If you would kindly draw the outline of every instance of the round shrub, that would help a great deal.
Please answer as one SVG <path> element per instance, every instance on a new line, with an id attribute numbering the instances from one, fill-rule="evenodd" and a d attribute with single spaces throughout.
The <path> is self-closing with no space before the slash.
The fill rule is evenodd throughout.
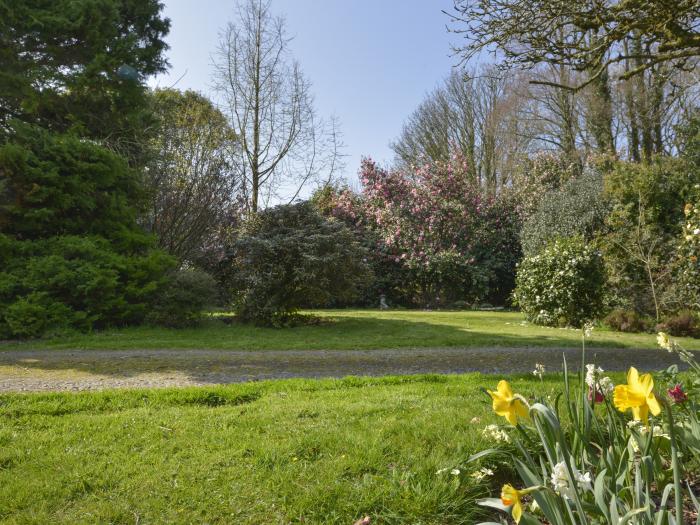
<path id="1" fill-rule="evenodd" d="M 516 278 L 515 301 L 532 323 L 550 326 L 567 326 L 580 327 L 587 321 L 595 319 L 600 315 L 603 307 L 603 292 L 605 281 L 605 273 L 601 255 L 592 245 L 586 244 L 580 237 L 556 239 L 537 255 L 526 257 L 519 266 Z"/>
<path id="2" fill-rule="evenodd" d="M 46 293 L 35 292 L 17 300 L 6 308 L 3 319 L 7 332 L 17 338 L 30 338 L 64 330 L 85 320 L 86 316 L 81 312 L 75 312 L 62 303 L 52 300 Z"/>
<path id="3" fill-rule="evenodd" d="M 646 320 L 635 311 L 618 308 L 612 311 L 605 317 L 604 321 L 605 325 L 616 331 L 634 333 L 643 332 L 648 330 L 650 326 Z"/>
<path id="4" fill-rule="evenodd" d="M 244 225 L 226 264 L 228 273 L 225 278 L 237 316 L 243 321 L 276 326 L 288 325 L 298 319 L 297 310 L 302 307 L 316 307 L 349 300 L 355 297 L 372 276 L 365 261 L 366 253 L 351 231 L 340 221 L 322 217 L 308 201 L 290 205 L 281 205 L 253 215 Z"/>
<path id="5" fill-rule="evenodd" d="M 656 327 L 658 331 L 663 331 L 678 337 L 700 337 L 700 319 L 697 313 L 686 309 L 678 312 L 674 315 L 668 317 Z"/>
<path id="6" fill-rule="evenodd" d="M 194 326 L 200 321 L 204 310 L 216 303 L 217 287 L 215 279 L 207 273 L 197 269 L 185 269 L 176 272 L 172 275 L 167 285 L 163 287 L 156 299 L 152 309 L 146 320 L 151 323 L 176 328 Z"/>

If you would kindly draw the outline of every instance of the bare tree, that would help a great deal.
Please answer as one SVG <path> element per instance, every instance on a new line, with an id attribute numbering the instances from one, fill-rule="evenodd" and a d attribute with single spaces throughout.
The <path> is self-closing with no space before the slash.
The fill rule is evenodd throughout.
<path id="1" fill-rule="evenodd" d="M 335 120 L 329 123 L 319 119 L 314 110 L 310 84 L 289 52 L 290 39 L 286 33 L 284 19 L 272 15 L 269 0 L 248 0 L 239 4 L 237 21 L 229 24 L 222 32 L 215 62 L 215 88 L 221 97 L 223 105 L 237 138 L 238 167 L 243 180 L 250 210 L 254 212 L 272 200 L 295 199 L 303 187 L 314 182 L 326 182 L 339 168 L 339 148 L 337 126 Z"/>
<path id="2" fill-rule="evenodd" d="M 526 152 L 529 141 L 518 118 L 519 108 L 525 101 L 514 87 L 520 81 L 517 75 L 508 80 L 494 68 L 486 68 L 478 71 L 454 70 L 437 89 L 431 92 L 408 119 L 398 139 L 391 145 L 400 165 L 409 165 L 427 161 L 445 161 L 458 152 L 472 167 L 476 180 L 485 187 L 493 191 L 508 183 L 513 167 Z"/>

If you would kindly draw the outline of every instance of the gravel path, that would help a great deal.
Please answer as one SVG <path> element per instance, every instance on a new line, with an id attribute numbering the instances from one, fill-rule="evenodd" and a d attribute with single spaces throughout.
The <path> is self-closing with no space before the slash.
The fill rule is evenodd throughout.
<path id="1" fill-rule="evenodd" d="M 506 374 L 531 371 L 536 363 L 543 363 L 549 371 L 561 370 L 563 353 L 572 370 L 578 369 L 581 349 L 567 348 L 418 348 L 379 350 L 281 351 L 169 350 L 115 350 L 111 351 L 81 350 L 25 350 L 0 352 L 0 392 L 70 390 L 94 390 L 110 388 L 187 386 L 221 384 L 269 379 L 302 377 L 306 378 L 341 377 L 352 375 L 371 375 L 435 373 L 443 374 L 473 372 Z M 678 362 L 676 356 L 659 350 L 642 350 L 600 348 L 587 350 L 587 362 L 595 361 L 606 370 L 624 370 L 632 364 L 642 370 L 657 370 Z"/>

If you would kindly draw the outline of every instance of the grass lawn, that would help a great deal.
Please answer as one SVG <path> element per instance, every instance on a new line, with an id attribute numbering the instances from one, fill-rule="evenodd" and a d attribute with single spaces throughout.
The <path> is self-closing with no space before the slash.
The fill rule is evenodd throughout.
<path id="1" fill-rule="evenodd" d="M 0 520 L 7 523 L 291 523 L 348 524 L 367 514 L 374 523 L 472 524 L 476 521 L 474 500 L 491 489 L 473 481 L 463 463 L 470 454 L 489 446 L 479 431 L 488 423 L 498 422 L 479 387 L 494 387 L 498 378 L 474 374 L 459 376 L 422 376 L 332 380 L 291 380 L 242 384 L 223 387 L 65 394 L 0 395 Z M 514 389 L 528 396 L 562 388 L 557 378 L 545 379 L 544 383 L 523 376 L 510 379 Z M 456 477 L 449 472 L 456 467 L 462 470 Z M 469 423 L 474 416 L 482 421 Z"/>
<path id="2" fill-rule="evenodd" d="M 265 328 L 234 324 L 229 325 L 213 320 L 198 328 L 177 330 L 160 328 L 139 327 L 108 331 L 86 335 L 75 335 L 23 343 L 5 343 L 0 345 L 0 349 L 42 348 L 103 349 L 158 348 L 256 350 L 285 349 L 369 349 L 415 347 L 489 347 L 493 346 L 512 347 L 538 346 L 545 347 L 577 347 L 580 343 L 580 331 L 542 327 L 526 324 L 521 313 L 512 312 L 434 311 L 321 310 L 312 312 L 326 321 L 320 325 L 281 329 Z M 649 334 L 625 334 L 600 329 L 595 331 L 590 345 L 601 347 L 642 348 L 655 348 L 655 337 Z M 700 350 L 700 339 L 685 339 L 678 339 L 687 349 Z"/>

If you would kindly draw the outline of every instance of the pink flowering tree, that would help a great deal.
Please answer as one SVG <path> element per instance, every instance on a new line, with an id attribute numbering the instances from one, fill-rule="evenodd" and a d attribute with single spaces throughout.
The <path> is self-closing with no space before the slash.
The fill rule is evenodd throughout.
<path id="1" fill-rule="evenodd" d="M 505 198 L 490 196 L 475 182 L 467 164 L 457 157 L 448 163 L 430 163 L 410 171 L 393 171 L 382 169 L 370 159 L 364 159 L 360 171 L 361 193 L 357 195 L 345 189 L 336 195 L 333 210 L 335 216 L 353 224 L 357 231 L 374 242 L 374 251 L 379 260 L 393 272 L 400 270 L 402 291 L 416 302 L 425 306 L 446 305 L 456 301 L 504 301 L 512 288 L 515 263 L 520 255 L 517 235 L 517 215 Z"/>

